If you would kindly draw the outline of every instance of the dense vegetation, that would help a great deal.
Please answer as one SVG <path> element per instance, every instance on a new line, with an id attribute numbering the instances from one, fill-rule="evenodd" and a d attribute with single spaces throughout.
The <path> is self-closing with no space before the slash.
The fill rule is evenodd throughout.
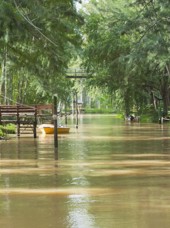
<path id="1" fill-rule="evenodd" d="M 133 109 L 140 113 L 146 112 L 146 109 L 153 109 L 156 113 L 162 105 L 164 113 L 166 116 L 168 111 L 170 91 L 169 87 L 170 69 L 170 29 L 169 24 L 170 20 L 170 16 L 169 0 L 156 0 L 152 1 L 148 0 L 144 1 L 138 0 L 133 1 L 121 0 L 91 0 L 83 14 L 85 18 L 84 34 L 85 44 L 84 53 L 83 57 L 85 66 L 93 76 L 89 84 L 97 85 L 112 94 L 115 100 L 121 104 L 123 109 L 127 115 Z"/>
<path id="2" fill-rule="evenodd" d="M 8 103 L 12 101 L 27 104 L 44 103 L 50 101 L 52 98 L 53 94 L 58 94 L 63 97 L 69 92 L 71 86 L 65 79 L 65 72 L 69 62 L 75 55 L 75 48 L 79 47 L 81 43 L 81 39 L 79 31 L 80 24 L 82 24 L 82 19 L 77 13 L 74 2 L 70 0 L 43 0 L 39 1 L 13 0 L 7 1 L 0 1 L 0 44 L 1 52 L 0 56 L 1 64 L 0 90 L 1 98 L 1 102 Z"/>
<path id="3" fill-rule="evenodd" d="M 169 28 L 170 16 L 169 0 L 147 0 L 143 1 L 139 0 L 90 0 L 84 7 L 79 10 L 76 7 L 76 1 L 68 0 L 43 0 L 39 1 L 15 0 L 9 0 L 7 1 L 0 1 L 0 43 L 1 51 L 0 56 L 1 64 L 0 87 L 1 103 L 9 103 L 16 102 L 30 104 L 46 103 L 51 102 L 53 94 L 57 94 L 60 100 L 67 100 L 73 88 L 73 82 L 65 78 L 66 72 L 71 62 L 72 66 L 77 56 L 81 59 L 82 67 L 91 75 L 87 81 L 87 89 L 97 88 L 105 94 L 108 100 L 108 95 L 112 98 L 112 102 L 115 110 L 123 111 L 127 114 L 132 111 L 136 111 L 140 114 L 150 111 L 157 114 L 162 106 L 164 114 L 167 115 L 170 95 L 169 83 L 170 73 L 170 26 Z"/>
<path id="4" fill-rule="evenodd" d="M 12 134 L 16 133 L 16 126 L 13 124 L 8 124 L 5 126 L 0 125 L 0 139 L 5 138 L 9 135 L 7 134 Z"/>

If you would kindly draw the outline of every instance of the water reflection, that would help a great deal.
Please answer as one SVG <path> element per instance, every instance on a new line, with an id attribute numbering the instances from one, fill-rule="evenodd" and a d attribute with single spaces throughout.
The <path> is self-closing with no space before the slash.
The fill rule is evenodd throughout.
<path id="1" fill-rule="evenodd" d="M 0 141 L 0 226 L 3 228 L 25 228 L 30 227 L 35 228 L 39 227 L 44 228 L 52 227 L 69 228 L 114 228 L 134 228 L 163 227 L 165 228 L 170 226 L 170 219 L 169 215 L 170 209 L 170 199 L 169 195 L 170 185 L 170 152 L 169 154 L 170 144 L 169 125 L 149 124 L 127 124 L 120 120 L 115 119 L 111 116 L 92 115 L 90 116 L 80 116 L 79 126 L 78 130 L 72 127 L 70 134 L 59 137 L 59 146 L 58 151 L 54 149 L 54 140 L 53 136 L 45 135 L 40 135 L 36 140 L 30 137 L 12 138 L 9 141 Z M 74 119 L 70 119 L 70 126 L 72 126 Z"/>
<path id="2" fill-rule="evenodd" d="M 67 217 L 68 227 L 73 228 L 80 228 L 78 227 L 85 228 L 90 228 L 95 227 L 95 219 L 93 215 L 89 213 L 89 205 L 91 202 L 88 196 L 89 195 L 71 195 L 67 197 L 69 198 L 68 203 L 69 207 L 68 209 L 69 213 Z"/>

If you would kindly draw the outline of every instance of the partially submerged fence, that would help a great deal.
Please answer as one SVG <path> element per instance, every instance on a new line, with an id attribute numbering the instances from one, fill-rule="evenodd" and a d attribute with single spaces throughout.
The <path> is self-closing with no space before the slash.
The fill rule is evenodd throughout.
<path id="1" fill-rule="evenodd" d="M 0 124 L 4 125 L 7 124 L 12 123 L 16 125 L 17 127 L 17 136 L 20 136 L 21 131 L 21 127 L 23 127 L 23 125 L 25 129 L 30 128 L 32 128 L 34 138 L 38 137 L 37 136 L 36 128 L 37 126 L 37 107 L 22 105 L 0 105 Z"/>

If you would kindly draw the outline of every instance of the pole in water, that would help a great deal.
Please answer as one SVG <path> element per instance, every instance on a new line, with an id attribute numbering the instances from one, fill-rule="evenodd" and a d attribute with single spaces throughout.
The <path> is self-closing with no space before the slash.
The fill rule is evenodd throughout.
<path id="1" fill-rule="evenodd" d="M 76 127 L 78 130 L 78 108 L 76 111 Z"/>
<path id="2" fill-rule="evenodd" d="M 54 96 L 54 108 L 53 113 L 54 127 L 54 147 L 57 148 L 58 148 L 58 133 L 57 126 L 58 128 L 57 124 L 58 126 L 57 121 L 57 98 L 58 97 Z"/>
<path id="3" fill-rule="evenodd" d="M 67 125 L 67 102 L 65 100 L 65 125 Z"/>
<path id="4" fill-rule="evenodd" d="M 76 127 L 78 130 L 78 104 L 77 91 L 76 94 Z"/>
<path id="5" fill-rule="evenodd" d="M 54 148 L 54 159 L 57 160 L 58 160 L 58 148 Z"/>

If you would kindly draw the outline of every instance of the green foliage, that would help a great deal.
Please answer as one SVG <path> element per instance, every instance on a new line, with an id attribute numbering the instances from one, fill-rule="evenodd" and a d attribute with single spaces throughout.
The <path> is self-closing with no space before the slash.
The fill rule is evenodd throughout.
<path id="1" fill-rule="evenodd" d="M 104 104 L 107 99 L 106 94 L 113 98 L 114 111 L 123 109 L 126 114 L 133 110 L 139 114 L 144 113 L 146 105 L 154 104 L 154 112 L 157 113 L 159 108 L 158 104 L 161 98 L 162 100 L 164 114 L 168 112 L 168 106 L 170 102 L 170 52 L 169 45 L 170 41 L 169 28 L 169 17 L 170 13 L 169 0 L 142 1 L 138 0 L 92 0 L 87 4 L 86 9 L 80 10 L 81 14 L 75 8 L 76 1 L 69 0 L 61 1 L 50 0 L 42 1 L 10 0 L 0 2 L 0 41 L 1 55 L 0 53 L 1 66 L 0 87 L 1 103 L 10 103 L 15 102 L 31 104 L 40 103 L 51 103 L 53 95 L 57 94 L 59 101 L 63 100 L 66 101 L 72 92 L 73 83 L 69 82 L 65 77 L 67 69 L 71 60 L 75 60 L 78 54 L 83 58 L 83 66 L 88 72 L 90 76 L 87 83 L 90 93 L 92 91 L 92 100 L 97 98 L 96 88 L 103 92 L 104 96 L 99 98 Z M 80 50 L 83 39 L 83 51 Z M 93 86 L 95 90 L 91 89 Z"/>
<path id="2" fill-rule="evenodd" d="M 157 113 L 158 105 L 157 107 L 158 99 L 155 94 L 159 94 L 158 97 L 162 99 L 164 111 L 166 114 L 170 96 L 169 92 L 170 64 L 170 53 L 169 44 L 170 40 L 169 29 L 169 16 L 170 10 L 167 6 L 169 1 L 138 1 L 110 0 L 109 5 L 107 0 L 97 1 L 93 0 L 91 5 L 90 3 L 87 9 L 83 12 L 86 22 L 84 28 L 85 44 L 84 61 L 84 65 L 93 76 L 89 84 L 96 85 L 102 88 L 107 88 L 110 94 L 115 93 L 117 90 L 121 96 L 124 110 L 127 114 L 132 108 L 138 112 L 142 113 L 145 105 L 151 102 L 156 105 L 154 112 Z"/>
<path id="3" fill-rule="evenodd" d="M 50 0 L 38 2 L 40 1 L 28 1 L 22 0 L 18 2 L 17 0 L 12 0 L 8 1 L 0 1 L 0 23 L 1 27 L 0 34 L 0 46 L 2 51 L 0 55 L 0 59 L 2 60 L 2 73 L 0 83 L 0 93 L 5 97 L 3 103 L 6 102 L 5 98 L 8 97 L 12 100 L 19 102 L 35 103 L 47 101 L 52 97 L 54 93 L 62 97 L 64 93 L 68 93 L 69 88 L 64 76 L 69 62 L 75 55 L 75 49 L 80 47 L 81 41 L 81 36 L 79 31 L 79 27 L 83 22 L 82 17 L 79 16 L 76 10 L 72 0 L 59 1 Z"/>
<path id="4" fill-rule="evenodd" d="M 0 137 L 2 137 L 4 135 L 2 129 L 0 127 Z"/>
<path id="5" fill-rule="evenodd" d="M 0 136 L 3 136 L 7 134 L 15 134 L 16 132 L 16 126 L 12 124 L 7 124 L 6 126 L 0 125 Z"/>
<path id="6" fill-rule="evenodd" d="M 144 107 L 140 116 L 141 116 L 140 121 L 143 122 L 158 122 L 159 117 L 159 113 L 155 111 L 154 106 L 150 104 L 149 105 L 145 105 L 145 107 Z"/>

